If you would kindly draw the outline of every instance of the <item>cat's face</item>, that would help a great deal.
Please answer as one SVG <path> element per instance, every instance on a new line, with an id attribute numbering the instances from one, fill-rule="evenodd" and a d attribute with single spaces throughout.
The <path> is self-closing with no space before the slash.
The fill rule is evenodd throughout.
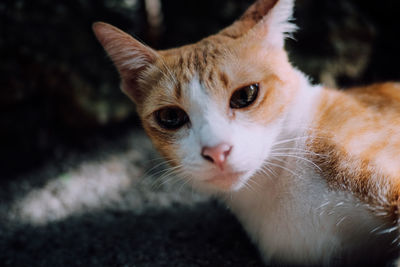
<path id="1" fill-rule="evenodd" d="M 180 166 L 179 172 L 196 184 L 208 187 L 217 187 L 224 190 L 239 189 L 251 175 L 262 168 L 264 161 L 268 159 L 270 149 L 280 131 L 286 108 L 292 97 L 291 88 L 287 88 L 285 75 L 290 75 L 281 62 L 286 60 L 282 50 L 271 47 L 268 51 L 257 45 L 250 45 L 227 39 L 204 40 L 198 44 L 169 52 L 162 53 L 156 64 L 147 70 L 142 86 L 150 89 L 149 93 L 139 105 L 140 114 L 146 131 L 162 154 L 176 166 Z"/>
<path id="2" fill-rule="evenodd" d="M 234 36 L 237 32 L 237 26 L 226 34 L 212 36 L 195 44 L 175 49 L 156 52 L 124 36 L 116 36 L 123 34 L 111 26 L 101 24 L 102 29 L 95 29 L 100 40 L 119 68 L 122 78 L 124 91 L 135 101 L 145 129 L 157 148 L 184 179 L 188 179 L 197 187 L 222 191 L 236 190 L 244 186 L 249 178 L 257 172 L 262 170 L 265 161 L 269 159 L 271 149 L 281 132 L 287 109 L 295 93 L 293 83 L 294 76 L 281 43 L 263 37 L 255 30 L 243 36 Z M 114 30 L 113 39 L 119 38 L 124 48 L 108 43 L 104 36 L 109 36 Z M 142 55 L 142 60 L 129 61 L 130 56 Z M 257 25 L 264 34 L 266 30 Z M 277 38 L 270 34 L 269 38 Z"/>

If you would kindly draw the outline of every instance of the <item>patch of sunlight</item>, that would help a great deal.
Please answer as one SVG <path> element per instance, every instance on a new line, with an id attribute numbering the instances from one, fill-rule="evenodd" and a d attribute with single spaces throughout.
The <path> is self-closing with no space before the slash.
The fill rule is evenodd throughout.
<path id="1" fill-rule="evenodd" d="M 30 224 L 43 224 L 64 219 L 70 216 L 105 209 L 114 209 L 139 213 L 150 208 L 168 208 L 177 203 L 184 205 L 191 205 L 208 200 L 208 197 L 193 192 L 191 188 L 186 187 L 179 183 L 173 185 L 165 184 L 162 188 L 154 187 L 154 177 L 143 178 L 145 174 L 143 154 L 138 151 L 132 151 L 110 156 L 102 161 L 80 163 L 81 165 L 48 181 L 42 188 L 34 189 L 22 198 L 15 202 L 10 212 L 11 219 Z"/>
<path id="2" fill-rule="evenodd" d="M 110 206 L 111 203 L 121 200 L 121 193 L 132 186 L 134 180 L 129 177 L 125 164 L 116 158 L 112 158 L 101 162 L 94 162 L 84 163 L 76 169 L 61 175 L 51 180 L 42 188 L 33 190 L 22 199 L 15 203 L 14 208 L 19 218 L 26 222 L 41 224 L 51 221 L 62 219 L 72 214 L 84 212 L 90 209 L 95 209 Z M 141 175 L 138 172 L 136 176 Z"/>

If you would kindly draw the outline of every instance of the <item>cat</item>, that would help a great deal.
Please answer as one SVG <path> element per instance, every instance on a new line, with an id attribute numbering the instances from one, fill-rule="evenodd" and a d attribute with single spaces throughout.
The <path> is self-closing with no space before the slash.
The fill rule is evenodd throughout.
<path id="1" fill-rule="evenodd" d="M 312 85 L 306 76 L 290 64 L 284 46 L 285 38 L 296 30 L 296 26 L 291 22 L 294 0 L 258 0 L 236 21 L 225 29 L 196 43 L 163 51 L 157 51 L 141 43 L 122 31 L 106 23 L 98 22 L 93 25 L 94 32 L 119 71 L 122 90 L 135 104 L 145 130 L 158 150 L 183 179 L 188 179 L 194 188 L 214 194 L 224 202 L 236 216 L 258 248 L 265 263 L 328 266 L 332 265 L 379 264 L 395 261 L 398 253 L 399 239 L 400 148 L 400 83 L 375 84 L 343 91 Z"/>

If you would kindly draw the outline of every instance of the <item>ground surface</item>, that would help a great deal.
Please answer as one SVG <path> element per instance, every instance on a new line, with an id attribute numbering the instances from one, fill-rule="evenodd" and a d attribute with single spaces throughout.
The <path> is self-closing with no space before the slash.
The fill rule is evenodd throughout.
<path id="1" fill-rule="evenodd" d="M 159 179 L 163 172 L 164 166 L 156 166 L 160 162 L 149 141 L 141 130 L 136 130 L 129 134 L 119 136 L 118 140 L 97 141 L 97 145 L 89 151 L 72 152 L 64 158 L 51 160 L 39 169 L 11 180 L 6 178 L 1 182 L 0 193 L 0 258 L 1 266 L 262 266 L 256 250 L 251 244 L 235 218 L 223 207 L 210 198 L 198 194 L 175 180 L 163 183 L 166 179 Z"/>

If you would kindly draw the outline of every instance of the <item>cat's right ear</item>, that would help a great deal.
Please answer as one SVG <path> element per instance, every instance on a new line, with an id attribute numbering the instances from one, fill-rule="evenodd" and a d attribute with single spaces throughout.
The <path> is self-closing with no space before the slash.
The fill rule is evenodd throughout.
<path id="1" fill-rule="evenodd" d="M 101 22 L 97 22 L 93 24 L 93 30 L 97 38 L 104 48 L 114 63 L 118 70 L 122 80 L 122 91 L 130 97 L 133 101 L 137 103 L 141 101 L 143 94 L 142 89 L 138 87 L 138 81 L 141 77 L 143 71 L 155 62 L 158 56 L 157 52 L 141 43 L 128 34 L 109 24 Z"/>

